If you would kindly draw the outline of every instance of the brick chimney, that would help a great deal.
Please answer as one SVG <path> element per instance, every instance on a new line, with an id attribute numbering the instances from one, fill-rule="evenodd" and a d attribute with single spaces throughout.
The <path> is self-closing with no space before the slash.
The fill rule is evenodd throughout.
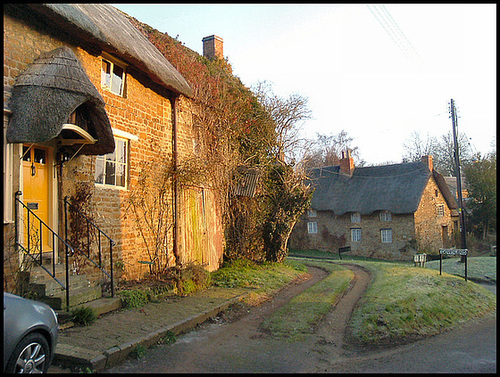
<path id="1" fill-rule="evenodd" d="M 215 35 L 211 35 L 206 37 L 202 39 L 203 45 L 203 56 L 211 60 L 216 59 L 214 58 L 220 59 L 224 59 L 223 52 L 223 39 Z"/>
<path id="2" fill-rule="evenodd" d="M 342 153 L 340 161 L 340 170 L 342 174 L 346 174 L 347 175 L 352 176 L 354 169 L 355 169 L 353 159 L 351 156 L 351 151 L 352 150 L 348 149 L 345 151 L 340 152 Z"/>
<path id="3" fill-rule="evenodd" d="M 432 172 L 433 170 L 433 159 L 431 155 L 421 156 L 421 161 L 426 165 L 427 165 L 430 171 Z"/>

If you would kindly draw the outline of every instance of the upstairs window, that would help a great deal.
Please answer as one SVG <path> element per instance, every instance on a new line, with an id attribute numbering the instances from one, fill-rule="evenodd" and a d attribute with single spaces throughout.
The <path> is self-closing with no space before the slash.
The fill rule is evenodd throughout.
<path id="1" fill-rule="evenodd" d="M 356 212 L 352 213 L 351 214 L 351 222 L 354 223 L 360 223 L 361 219 L 360 214 Z"/>
<path id="2" fill-rule="evenodd" d="M 317 217 L 317 211 L 312 209 L 308 209 L 308 210 L 307 214 L 309 218 L 316 217 Z"/>
<path id="3" fill-rule="evenodd" d="M 380 211 L 380 221 L 392 221 L 392 216 L 390 212 L 386 211 L 382 211 L 381 213 Z"/>
<path id="4" fill-rule="evenodd" d="M 108 59 L 102 59 L 101 76 L 101 84 L 102 88 L 120 96 L 124 96 L 125 72 L 125 67 L 120 65 L 119 64 Z"/>

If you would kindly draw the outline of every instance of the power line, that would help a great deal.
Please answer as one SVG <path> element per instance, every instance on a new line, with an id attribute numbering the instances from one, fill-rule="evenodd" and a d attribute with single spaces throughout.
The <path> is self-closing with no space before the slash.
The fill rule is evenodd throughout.
<path id="1" fill-rule="evenodd" d="M 410 59 L 414 59 L 420 62 L 420 57 L 419 55 L 409 40 L 384 5 L 367 5 L 368 8 L 387 34 L 388 34 L 400 50 L 406 57 Z"/>
<path id="2" fill-rule="evenodd" d="M 381 5 L 380 7 L 382 8 L 392 23 L 396 28 L 399 33 L 399 34 L 406 42 L 407 46 L 409 46 L 409 50 L 414 53 L 415 56 L 419 59 L 420 59 L 420 57 L 417 52 L 414 48 L 410 41 L 406 36 L 397 23 L 393 18 L 385 6 L 386 5 Z"/>

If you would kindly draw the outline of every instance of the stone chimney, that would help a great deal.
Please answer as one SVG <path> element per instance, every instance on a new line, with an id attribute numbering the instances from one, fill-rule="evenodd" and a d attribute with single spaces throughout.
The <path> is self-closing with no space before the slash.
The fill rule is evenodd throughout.
<path id="1" fill-rule="evenodd" d="M 432 172 L 433 170 L 433 159 L 431 155 L 421 156 L 421 161 L 426 165 L 427 165 L 430 171 Z"/>
<path id="2" fill-rule="evenodd" d="M 224 59 L 223 52 L 223 39 L 215 35 L 211 35 L 202 39 L 203 45 L 203 56 L 211 60 L 216 59 L 214 58 L 220 59 Z"/>
<path id="3" fill-rule="evenodd" d="M 351 156 L 351 151 L 352 150 L 348 149 L 345 151 L 340 152 L 342 153 L 340 161 L 340 172 L 347 175 L 352 176 L 354 169 L 355 169 L 353 159 Z"/>

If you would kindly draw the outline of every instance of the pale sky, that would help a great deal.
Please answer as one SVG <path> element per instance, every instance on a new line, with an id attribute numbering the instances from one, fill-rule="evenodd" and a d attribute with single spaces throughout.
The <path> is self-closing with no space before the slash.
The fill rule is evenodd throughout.
<path id="1" fill-rule="evenodd" d="M 449 108 L 450 99 L 454 99 L 458 112 L 458 130 L 468 135 L 473 150 L 485 154 L 492 150 L 492 140 L 496 140 L 496 4 L 208 4 L 112 4 L 124 12 L 180 41 L 189 48 L 202 55 L 202 38 L 214 34 L 224 39 L 224 55 L 233 68 L 233 72 L 248 88 L 260 81 L 271 82 L 276 93 L 285 98 L 294 92 L 308 98 L 313 117 L 303 125 L 302 136 L 312 138 L 317 134 L 335 134 L 345 129 L 366 163 L 401 162 L 404 142 L 414 130 L 425 136 L 440 136 L 452 130 Z"/>

